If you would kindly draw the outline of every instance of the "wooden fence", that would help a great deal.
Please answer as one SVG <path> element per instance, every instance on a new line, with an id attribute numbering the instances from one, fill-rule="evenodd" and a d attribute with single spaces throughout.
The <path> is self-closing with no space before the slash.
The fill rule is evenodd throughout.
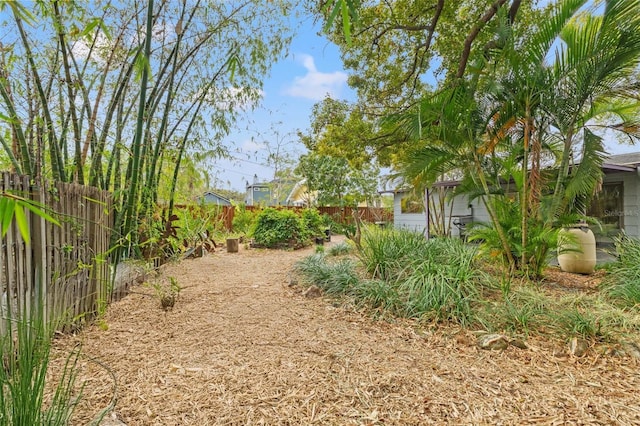
<path id="1" fill-rule="evenodd" d="M 372 223 L 393 223 L 393 211 L 385 208 L 359 207 L 357 211 L 358 216 L 362 221 Z M 346 225 L 354 223 L 353 212 L 357 209 L 350 207 L 316 207 L 321 215 L 325 214 L 331 217 L 335 222 Z M 222 223 L 226 231 L 232 231 L 232 226 L 235 213 L 235 206 L 214 206 L 204 205 L 208 208 L 217 208 L 218 210 L 215 220 Z M 302 211 L 304 207 L 282 206 L 278 206 L 277 209 L 288 209 L 296 211 Z M 246 206 L 245 209 L 252 211 L 258 211 L 263 209 L 263 207 L 257 206 Z M 201 207 L 195 206 L 189 207 L 182 205 L 177 207 L 178 210 L 186 208 L 196 209 Z"/>
<path id="2" fill-rule="evenodd" d="M 41 186 L 33 185 L 27 177 L 2 172 L 0 176 L 0 192 L 9 192 L 37 202 L 47 207 L 49 213 L 60 222 L 55 225 L 32 213 L 27 214 L 31 243 L 26 245 L 14 222 L 1 242 L 0 251 L 0 286 L 1 292 L 0 317 L 6 320 L 0 322 L 0 334 L 6 333 L 7 318 L 19 318 L 30 314 L 31 310 L 42 302 L 46 319 L 60 321 L 66 326 L 80 322 L 95 315 L 103 304 L 110 299 L 110 267 L 106 255 L 108 251 L 113 218 L 111 196 L 108 192 L 81 185 L 58 183 Z"/>

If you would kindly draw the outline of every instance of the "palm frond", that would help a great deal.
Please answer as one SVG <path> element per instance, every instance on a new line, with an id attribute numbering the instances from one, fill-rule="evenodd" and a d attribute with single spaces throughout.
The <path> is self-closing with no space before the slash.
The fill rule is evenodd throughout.
<path id="1" fill-rule="evenodd" d="M 573 168 L 569 182 L 566 188 L 565 197 L 568 205 L 572 206 L 574 211 L 585 213 L 589 202 L 593 196 L 595 190 L 603 178 L 602 165 L 606 156 L 602 137 L 595 134 L 590 130 L 585 128 L 583 132 L 583 142 L 582 157 L 580 163 Z"/>

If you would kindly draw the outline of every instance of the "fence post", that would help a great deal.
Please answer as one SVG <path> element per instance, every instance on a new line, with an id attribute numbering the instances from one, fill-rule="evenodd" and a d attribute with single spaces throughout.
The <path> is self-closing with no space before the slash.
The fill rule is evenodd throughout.
<path id="1" fill-rule="evenodd" d="M 46 229 L 47 225 L 45 219 L 36 215 L 31 212 L 32 233 L 31 237 L 33 253 L 33 266 L 35 278 L 33 299 L 36 309 L 40 310 L 39 314 L 44 322 L 44 324 L 49 324 L 50 316 L 47 294 L 50 278 L 49 270 L 47 266 L 47 234 Z M 31 199 L 41 206 L 45 206 L 45 200 L 44 189 L 41 183 L 36 183 L 32 188 Z"/>

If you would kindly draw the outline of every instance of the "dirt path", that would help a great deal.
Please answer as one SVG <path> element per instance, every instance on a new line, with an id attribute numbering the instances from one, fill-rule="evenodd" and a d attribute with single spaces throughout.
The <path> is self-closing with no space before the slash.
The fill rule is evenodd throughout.
<path id="1" fill-rule="evenodd" d="M 176 277 L 184 288 L 174 310 L 164 313 L 150 288 L 139 287 L 136 293 L 111 306 L 105 318 L 108 330 L 93 325 L 76 337 L 58 339 L 57 363 L 64 349 L 82 340 L 84 355 L 103 361 L 117 378 L 117 415 L 128 425 L 309 425 L 535 424 L 640 424 L 640 367 L 634 360 L 592 356 L 587 359 L 559 358 L 533 341 L 528 351 L 511 347 L 501 353 L 476 349 L 472 333 L 448 329 L 436 332 L 420 331 L 412 322 L 383 323 L 326 298 L 305 299 L 300 288 L 288 286 L 288 272 L 295 261 L 313 252 L 313 248 L 295 252 L 241 249 L 236 255 L 221 252 L 166 267 L 163 275 Z M 85 396 L 76 413 L 74 424 L 83 425 L 110 402 L 113 381 L 103 368 L 84 359 L 80 379 L 86 383 Z"/>

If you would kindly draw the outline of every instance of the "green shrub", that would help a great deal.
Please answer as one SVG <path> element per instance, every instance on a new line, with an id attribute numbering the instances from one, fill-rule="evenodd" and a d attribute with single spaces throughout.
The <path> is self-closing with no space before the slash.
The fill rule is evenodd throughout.
<path id="1" fill-rule="evenodd" d="M 268 248 L 299 247 L 306 245 L 309 241 L 311 234 L 305 227 L 301 218 L 292 211 L 288 210 L 278 210 L 271 208 L 267 208 L 258 214 L 257 218 L 251 233 L 256 243 L 264 246 Z"/>
<path id="2" fill-rule="evenodd" d="M 308 232 L 313 236 L 324 236 L 325 225 L 324 225 L 322 217 L 316 209 L 307 208 L 309 209 L 304 209 L 301 213 L 301 217 L 304 225 Z"/>
<path id="3" fill-rule="evenodd" d="M 603 287 L 606 293 L 612 298 L 619 301 L 623 304 L 629 306 L 634 306 L 640 304 L 640 240 L 624 236 L 614 239 L 616 251 L 619 259 L 608 266 L 608 273 L 603 283 Z"/>
<path id="4" fill-rule="evenodd" d="M 527 222 L 528 234 L 526 249 L 527 266 L 521 264 L 521 258 L 523 253 L 522 238 L 522 222 L 521 209 L 518 201 L 505 197 L 495 197 L 493 202 L 500 223 L 503 229 L 517 270 L 534 279 L 542 277 L 544 270 L 548 265 L 549 257 L 553 250 L 557 248 L 559 228 L 549 226 L 544 222 L 532 216 Z M 480 253 L 493 262 L 497 260 L 507 265 L 509 253 L 505 251 L 502 241 L 498 232 L 491 223 L 475 223 L 468 229 L 468 240 L 478 242 L 480 247 Z"/>
<path id="5" fill-rule="evenodd" d="M 233 232 L 241 234 L 248 235 L 256 219 L 257 213 L 251 210 L 248 210 L 244 204 L 235 206 L 234 211 L 234 216 L 232 222 L 232 226 Z"/>

